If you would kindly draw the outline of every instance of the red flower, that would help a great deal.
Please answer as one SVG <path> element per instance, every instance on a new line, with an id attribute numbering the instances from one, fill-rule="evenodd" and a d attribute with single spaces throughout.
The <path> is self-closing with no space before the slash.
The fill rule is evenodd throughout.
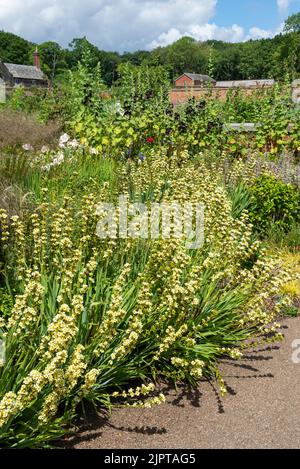
<path id="1" fill-rule="evenodd" d="M 150 137 L 148 137 L 147 140 L 148 143 L 154 143 L 154 138 Z"/>

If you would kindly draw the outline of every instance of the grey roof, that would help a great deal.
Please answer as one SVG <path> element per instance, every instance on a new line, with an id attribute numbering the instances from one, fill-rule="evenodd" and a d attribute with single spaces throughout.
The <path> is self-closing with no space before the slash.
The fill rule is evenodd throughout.
<path id="1" fill-rule="evenodd" d="M 215 81 L 215 80 L 207 75 L 191 73 L 183 73 L 177 80 L 183 76 L 186 76 L 195 81 Z"/>
<path id="2" fill-rule="evenodd" d="M 200 74 L 188 73 L 183 74 L 186 75 L 193 80 L 208 81 L 215 81 L 212 78 L 207 75 Z"/>
<path id="3" fill-rule="evenodd" d="M 275 80 L 271 79 L 265 79 L 261 80 L 246 80 L 226 81 L 217 81 L 215 86 L 217 87 L 224 88 L 239 88 L 237 87 L 245 88 L 249 88 L 259 86 L 274 86 L 275 84 Z"/>
<path id="4" fill-rule="evenodd" d="M 43 73 L 40 69 L 35 66 L 21 65 L 6 63 L 4 63 L 4 65 L 12 76 L 15 78 L 25 79 L 38 80 L 44 80 L 46 79 Z"/>

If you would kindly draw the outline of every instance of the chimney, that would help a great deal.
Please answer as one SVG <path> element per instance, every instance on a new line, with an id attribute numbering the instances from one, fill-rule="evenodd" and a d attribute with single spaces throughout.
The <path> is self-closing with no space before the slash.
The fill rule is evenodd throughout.
<path id="1" fill-rule="evenodd" d="M 39 54 L 37 46 L 36 49 L 34 53 L 34 66 L 38 68 L 39 70 L 40 68 L 40 59 Z"/>

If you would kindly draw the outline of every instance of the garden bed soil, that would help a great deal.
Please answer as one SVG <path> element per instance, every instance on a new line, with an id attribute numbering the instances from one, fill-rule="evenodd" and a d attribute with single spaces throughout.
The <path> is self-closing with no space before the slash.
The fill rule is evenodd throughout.
<path id="1" fill-rule="evenodd" d="M 80 433 L 76 436 L 65 440 L 64 447 L 78 449 L 122 449 L 155 448 L 160 449 L 231 448 L 300 448 L 300 363 L 293 363 L 292 354 L 296 355 L 292 345 L 295 340 L 300 338 L 300 318 L 287 319 L 282 322 L 285 339 L 284 344 L 264 346 L 245 353 L 244 357 L 238 361 L 226 360 L 222 362 L 220 369 L 228 387 L 228 396 L 220 398 L 217 385 L 203 380 L 195 391 L 180 385 L 177 390 L 166 389 L 167 403 L 150 409 L 115 409 L 109 419 L 104 413 L 97 415 L 93 412 L 88 415 Z"/>

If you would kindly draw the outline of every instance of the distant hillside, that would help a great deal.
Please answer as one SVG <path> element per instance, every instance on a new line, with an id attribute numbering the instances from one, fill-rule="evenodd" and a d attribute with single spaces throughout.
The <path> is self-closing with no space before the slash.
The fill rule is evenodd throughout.
<path id="1" fill-rule="evenodd" d="M 14 63 L 27 65 L 32 63 L 32 59 L 30 57 L 30 51 L 33 45 L 33 44 L 26 40 L 14 34 L 2 31 L 0 31 L 0 60 L 4 62 Z"/>
<path id="2" fill-rule="evenodd" d="M 67 69 L 73 69 L 81 58 L 85 49 L 89 48 L 92 68 L 100 61 L 104 80 L 109 85 L 118 79 L 118 67 L 121 63 L 130 62 L 135 65 L 146 64 L 155 66 L 162 65 L 168 70 L 171 82 L 184 72 L 193 72 L 211 75 L 218 80 L 228 80 L 274 78 L 281 81 L 288 74 L 290 78 L 300 78 L 300 13 L 290 16 L 286 21 L 284 34 L 280 34 L 271 39 L 252 40 L 241 43 L 229 43 L 213 40 L 200 42 L 190 37 L 184 37 L 166 47 L 159 47 L 151 51 L 140 51 L 129 53 L 107 52 L 90 43 L 86 37 L 73 39 L 68 49 L 63 49 L 57 42 L 49 41 L 39 45 L 42 67 L 45 73 L 52 79 L 62 76 Z M 32 63 L 33 44 L 13 34 L 0 31 L 0 60 L 22 64 L 28 64 Z"/>

